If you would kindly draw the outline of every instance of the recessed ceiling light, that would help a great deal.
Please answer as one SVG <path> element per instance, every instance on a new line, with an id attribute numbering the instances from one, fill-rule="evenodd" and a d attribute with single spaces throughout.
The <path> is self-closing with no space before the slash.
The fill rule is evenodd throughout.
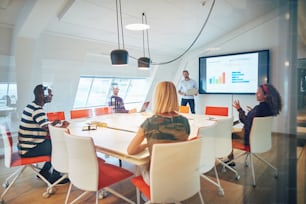
<path id="1" fill-rule="evenodd" d="M 138 23 L 134 24 L 129 24 L 125 26 L 126 29 L 136 31 L 146 30 L 150 28 L 150 26 L 146 24 Z"/>

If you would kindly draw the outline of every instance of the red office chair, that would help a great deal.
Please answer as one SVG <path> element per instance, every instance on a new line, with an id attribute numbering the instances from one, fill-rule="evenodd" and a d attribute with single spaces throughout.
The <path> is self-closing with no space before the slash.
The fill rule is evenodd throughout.
<path id="1" fill-rule="evenodd" d="M 111 113 L 110 109 L 111 111 L 111 108 L 109 107 L 98 107 L 94 109 L 96 117 L 97 116 Z"/>
<path id="2" fill-rule="evenodd" d="M 248 166 L 247 160 L 249 156 L 250 161 L 253 183 L 253 187 L 256 187 L 256 185 L 254 167 L 253 160 L 253 156 L 265 163 L 269 166 L 274 170 L 274 177 L 277 178 L 278 176 L 278 172 L 277 168 L 272 165 L 267 161 L 263 158 L 258 155 L 259 153 L 263 153 L 268 151 L 271 149 L 272 145 L 272 132 L 273 116 L 269 116 L 271 117 L 255 117 L 253 120 L 252 127 L 250 132 L 249 141 L 249 145 L 247 145 L 247 146 L 233 140 L 232 145 L 234 149 L 238 149 L 243 151 L 243 153 L 237 156 L 235 156 L 235 160 L 244 155 L 246 155 L 245 162 L 245 166 Z"/>
<path id="3" fill-rule="evenodd" d="M 136 186 L 137 192 L 137 204 L 140 204 L 140 192 L 150 200 L 150 203 L 177 203 L 191 197 L 196 194 L 199 196 L 199 202 L 204 203 L 200 190 L 200 177 L 199 166 L 201 150 L 201 141 L 198 139 L 193 139 L 191 140 L 182 142 L 154 144 L 152 152 L 150 168 L 150 187 L 145 182 L 142 176 L 138 176 L 131 179 L 131 182 Z M 178 164 L 184 164 L 179 166 Z"/>
<path id="4" fill-rule="evenodd" d="M 224 116 L 228 116 L 228 107 L 211 106 L 210 106 L 206 106 L 205 109 L 205 113 L 203 114 L 208 115 Z"/>
<path id="5" fill-rule="evenodd" d="M 221 185 L 218 174 L 215 164 L 215 140 L 217 128 L 217 122 L 214 124 L 209 126 L 199 127 L 198 131 L 197 136 L 201 141 L 201 149 L 200 166 L 199 171 L 200 169 L 201 177 L 205 179 L 218 188 L 218 194 L 222 196 L 224 196 L 224 190 L 222 186 Z M 209 173 L 212 169 L 214 170 L 216 179 L 209 178 L 209 177 L 204 174 Z"/>
<path id="6" fill-rule="evenodd" d="M 72 110 L 70 111 L 70 115 L 71 119 L 83 118 L 87 118 L 92 117 L 92 109 L 80 109 L 78 110 Z"/>
<path id="7" fill-rule="evenodd" d="M 47 113 L 47 117 L 49 121 L 61 120 L 65 120 L 65 115 L 64 111 L 60 111 L 58 112 L 49 112 Z"/>
<path id="8" fill-rule="evenodd" d="M 189 113 L 189 106 L 179 106 L 179 112 L 182 113 Z"/>
<path id="9" fill-rule="evenodd" d="M 43 195 L 44 199 L 49 197 L 56 192 L 56 190 L 55 186 L 65 179 L 68 178 L 68 156 L 66 144 L 64 136 L 64 132 L 68 130 L 65 128 L 56 127 L 49 124 L 49 131 L 51 139 L 52 144 L 52 148 L 51 163 L 53 168 L 59 172 L 63 175 L 58 179 L 50 186 L 46 189 L 46 191 Z"/>
<path id="10" fill-rule="evenodd" d="M 77 201 L 87 193 L 90 192 L 96 192 L 96 204 L 98 204 L 99 190 L 105 190 L 110 192 L 116 196 L 119 197 L 125 201 L 125 203 L 134 203 L 134 202 L 110 188 L 111 185 L 117 183 L 126 179 L 132 176 L 134 174 L 127 170 L 111 164 L 109 164 L 97 157 L 95 147 L 92 138 L 83 136 L 77 136 L 69 134 L 65 132 L 65 139 L 67 148 L 68 156 L 68 170 L 69 178 L 71 182 L 67 194 L 65 203 L 67 203 L 69 199 L 71 190 L 73 185 L 84 192 L 70 203 L 74 203 Z"/>
<path id="11" fill-rule="evenodd" d="M 2 204 L 4 201 L 4 197 L 20 175 L 21 175 L 26 168 L 28 168 L 32 169 L 35 174 L 39 177 L 49 186 L 51 186 L 51 184 L 39 173 L 39 169 L 34 165 L 43 162 L 47 162 L 51 160 L 50 156 L 42 156 L 25 158 L 21 158 L 18 153 L 19 152 L 13 152 L 13 141 L 7 124 L 0 124 L 0 131 L 2 136 L 4 147 L 4 157 L 5 165 L 7 168 L 16 167 L 20 167 L 4 181 L 3 186 L 5 189 L 1 196 L 0 201 Z"/>

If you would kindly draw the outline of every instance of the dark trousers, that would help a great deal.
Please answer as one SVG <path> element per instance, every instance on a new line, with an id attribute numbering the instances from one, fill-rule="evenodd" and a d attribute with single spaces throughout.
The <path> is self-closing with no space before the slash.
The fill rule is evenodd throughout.
<path id="1" fill-rule="evenodd" d="M 192 114 L 195 114 L 195 106 L 194 99 L 182 99 L 181 101 L 181 105 L 184 106 L 186 106 L 188 103 Z"/>
<path id="2" fill-rule="evenodd" d="M 51 140 L 48 139 L 46 140 L 30 150 L 25 154 L 23 155 L 19 155 L 22 157 L 27 157 L 44 156 L 51 156 L 52 147 Z"/>
<path id="3" fill-rule="evenodd" d="M 48 139 L 43 142 L 39 144 L 34 148 L 30 150 L 25 154 L 23 155 L 19 155 L 22 157 L 27 157 L 44 156 L 51 156 L 52 146 L 51 141 L 52 140 Z M 46 162 L 41 170 L 42 171 L 49 171 L 51 167 L 52 167 L 51 162 Z"/>

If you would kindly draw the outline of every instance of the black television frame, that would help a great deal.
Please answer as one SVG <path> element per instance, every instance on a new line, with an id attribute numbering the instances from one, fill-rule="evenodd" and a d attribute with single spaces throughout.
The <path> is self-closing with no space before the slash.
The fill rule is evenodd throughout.
<path id="1" fill-rule="evenodd" d="M 207 56 L 199 57 L 199 94 L 254 94 L 256 93 L 255 89 L 254 91 L 247 92 L 247 91 L 242 92 L 234 90 L 230 91 L 223 92 L 221 91 L 211 91 L 207 92 L 206 89 L 207 82 L 206 69 L 207 69 L 206 64 L 206 60 L 210 58 L 224 57 L 231 56 L 236 56 L 240 55 L 242 56 L 246 54 L 258 53 L 258 65 L 257 70 L 258 74 L 257 78 L 258 82 L 257 87 L 262 84 L 267 83 L 269 83 L 270 77 L 270 52 L 267 48 L 266 50 L 259 50 L 243 52 L 232 53 L 216 55 Z"/>

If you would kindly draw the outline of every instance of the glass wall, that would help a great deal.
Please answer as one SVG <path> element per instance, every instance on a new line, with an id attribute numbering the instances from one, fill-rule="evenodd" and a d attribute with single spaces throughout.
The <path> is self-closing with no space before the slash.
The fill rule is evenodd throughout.
<path id="1" fill-rule="evenodd" d="M 108 106 L 109 100 L 112 94 L 112 87 L 115 83 L 119 90 L 119 95 L 123 100 L 127 109 L 135 108 L 139 109 L 144 101 L 147 94 L 148 88 L 148 81 L 144 78 L 122 78 L 100 77 L 80 77 L 76 96 L 74 102 L 73 108 L 75 109 L 87 107 L 104 106 Z"/>

